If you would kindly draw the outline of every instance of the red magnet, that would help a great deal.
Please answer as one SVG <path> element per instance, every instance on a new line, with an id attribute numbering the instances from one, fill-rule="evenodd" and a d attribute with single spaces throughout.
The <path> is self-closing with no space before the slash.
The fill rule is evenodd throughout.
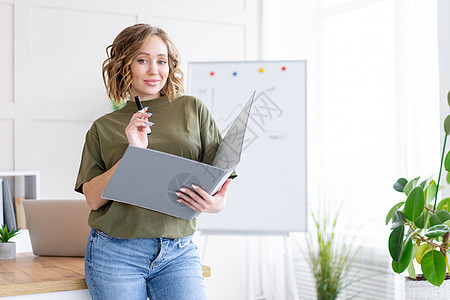
<path id="1" fill-rule="evenodd" d="M 213 76 L 216 74 L 212 71 L 211 73 L 210 71 L 210 75 Z"/>
<path id="2" fill-rule="evenodd" d="M 280 69 L 282 69 L 282 71 L 286 71 L 286 67 L 284 66 Z"/>

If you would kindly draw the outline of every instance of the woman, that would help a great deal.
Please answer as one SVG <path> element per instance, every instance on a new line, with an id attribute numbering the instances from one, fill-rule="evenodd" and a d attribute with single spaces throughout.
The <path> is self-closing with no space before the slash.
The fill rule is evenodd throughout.
<path id="1" fill-rule="evenodd" d="M 185 220 L 135 206 L 104 199 L 101 196 L 128 145 L 153 149 L 211 164 L 221 138 L 217 126 L 203 103 L 196 98 L 182 95 L 184 91 L 178 51 L 162 29 L 145 24 L 136 24 L 123 30 L 107 49 L 108 57 L 103 64 L 103 77 L 109 98 L 116 104 L 123 99 L 130 99 L 123 108 L 103 116 L 95 121 L 87 133 L 75 190 L 83 194 L 92 210 L 89 217 L 89 224 L 92 228 L 87 245 L 85 259 L 86 282 L 92 299 L 206 299 L 200 261 L 192 236 L 196 228 L 196 219 Z M 232 179 L 228 179 L 216 195 L 210 195 L 197 186 L 181 188 L 177 193 L 180 202 L 199 212 L 218 213 L 224 208 L 227 188 Z M 134 96 L 140 96 L 145 112 L 137 112 Z M 152 135 L 147 135 L 145 126 L 153 126 Z"/>

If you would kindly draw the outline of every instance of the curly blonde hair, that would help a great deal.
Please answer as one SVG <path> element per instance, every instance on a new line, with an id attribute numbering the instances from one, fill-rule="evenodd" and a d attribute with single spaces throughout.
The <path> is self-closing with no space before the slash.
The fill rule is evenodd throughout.
<path id="1" fill-rule="evenodd" d="M 107 91 L 107 95 L 116 106 L 128 98 L 128 94 L 132 80 L 131 68 L 130 66 L 133 60 L 138 54 L 143 45 L 151 36 L 156 35 L 161 38 L 167 47 L 168 53 L 168 58 L 169 72 L 166 84 L 161 91 L 161 95 L 167 95 L 169 100 L 173 99 L 177 94 L 184 94 L 183 77 L 183 73 L 179 67 L 180 63 L 180 57 L 177 49 L 167 34 L 163 29 L 147 24 L 136 24 L 122 30 L 117 36 L 111 45 L 106 48 L 107 58 L 103 63 L 103 80 Z"/>

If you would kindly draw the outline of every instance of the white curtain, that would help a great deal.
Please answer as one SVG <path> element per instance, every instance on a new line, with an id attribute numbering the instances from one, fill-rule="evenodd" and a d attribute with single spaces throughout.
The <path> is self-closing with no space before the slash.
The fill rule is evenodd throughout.
<path id="1" fill-rule="evenodd" d="M 437 9 L 435 0 L 325 0 L 321 1 L 263 0 L 262 59 L 308 59 L 308 193 L 310 209 L 317 209 L 317 203 L 325 203 L 331 212 L 341 206 L 340 217 L 347 232 L 360 236 L 359 241 L 381 253 L 385 253 L 389 230 L 384 224 L 384 218 L 390 207 L 402 199 L 401 195 L 393 190 L 392 185 L 400 176 L 409 179 L 418 176 L 427 177 L 433 175 L 437 178 L 440 160 L 439 90 L 437 40 Z M 282 278 L 288 270 L 278 270 L 272 267 L 272 272 L 280 272 L 272 277 L 261 276 L 261 286 L 272 285 L 279 290 L 271 294 L 286 295 L 283 286 L 271 283 L 272 278 Z M 267 242 L 264 246 L 264 255 L 273 255 L 270 248 L 277 243 Z M 270 259 L 264 259 L 261 264 L 274 264 Z M 271 268 L 263 265 L 261 271 Z M 267 296 L 263 299 L 281 299 Z"/>

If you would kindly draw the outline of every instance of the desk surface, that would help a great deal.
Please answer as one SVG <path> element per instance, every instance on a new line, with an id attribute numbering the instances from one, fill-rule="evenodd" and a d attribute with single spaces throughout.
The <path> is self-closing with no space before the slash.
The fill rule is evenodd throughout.
<path id="1" fill-rule="evenodd" d="M 84 273 L 84 257 L 52 257 L 36 256 L 31 253 L 19 253 L 15 259 L 9 260 L 0 260 L 0 296 L 8 296 L 43 293 L 83 289 L 87 289 Z"/>
<path id="2" fill-rule="evenodd" d="M 0 297 L 31 294 L 87 289 L 84 273 L 84 257 L 52 257 L 36 256 L 31 253 L 19 253 L 15 259 L 11 260 L 0 260 Z M 202 266 L 204 277 L 210 277 L 210 267 L 206 266 Z"/>

